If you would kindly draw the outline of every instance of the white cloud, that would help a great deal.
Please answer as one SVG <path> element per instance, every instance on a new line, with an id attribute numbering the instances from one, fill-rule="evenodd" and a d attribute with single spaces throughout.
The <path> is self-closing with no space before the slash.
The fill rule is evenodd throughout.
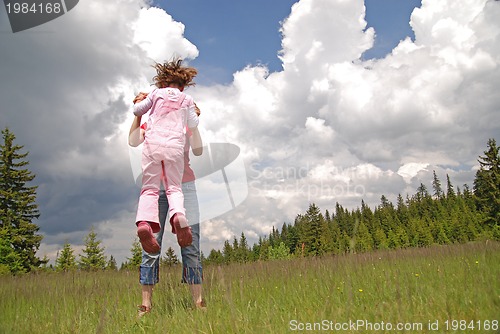
<path id="1" fill-rule="evenodd" d="M 210 220 L 203 224 L 202 225 L 201 233 L 204 239 L 208 240 L 208 242 L 213 242 L 220 245 L 226 240 L 231 240 L 234 235 L 228 227 L 227 223 L 223 220 Z"/>
<path id="2" fill-rule="evenodd" d="M 311 132 L 316 136 L 322 141 L 327 141 L 332 139 L 334 134 L 333 129 L 330 127 L 325 125 L 325 120 L 312 117 L 307 117 L 305 124 L 305 126 L 306 130 Z"/>
<path id="3" fill-rule="evenodd" d="M 404 178 L 407 183 L 409 183 L 413 177 L 415 177 L 420 171 L 424 170 L 428 167 L 429 163 L 418 163 L 412 162 L 414 163 L 408 163 L 403 165 L 398 169 L 397 174 Z"/>
<path id="4" fill-rule="evenodd" d="M 144 50 L 149 58 L 157 62 L 162 62 L 171 58 L 174 50 L 177 56 L 183 59 L 188 58 L 193 59 L 197 57 L 199 52 L 195 46 L 183 37 L 185 27 L 182 23 L 174 21 L 173 18 L 162 9 L 155 7 L 145 8 L 140 9 L 139 16 L 132 26 L 134 33 L 133 42 Z"/>
<path id="5" fill-rule="evenodd" d="M 260 67 L 248 67 L 235 74 L 235 82 L 214 98 L 212 90 L 200 90 L 200 102 L 208 106 L 216 101 L 223 108 L 205 111 L 209 124 L 205 124 L 217 137 L 236 142 L 245 150 L 258 152 L 247 157 L 252 173 L 251 181 L 256 194 L 250 195 L 246 205 L 252 208 L 262 204 L 261 197 L 267 200 L 261 220 L 273 220 L 272 210 L 280 210 L 284 218 L 305 210 L 312 200 L 324 208 L 331 208 L 335 201 L 350 207 L 359 205 L 362 199 L 369 204 L 377 204 L 382 193 L 394 200 L 398 194 L 411 193 L 420 183 L 430 180 L 429 175 L 440 166 L 455 166 L 472 165 L 488 139 L 498 133 L 499 116 L 493 112 L 500 102 L 493 92 L 499 80 L 498 69 L 499 59 L 496 47 L 500 34 L 491 12 L 498 12 L 498 5 L 490 1 L 468 1 L 466 6 L 452 2 L 425 2 L 413 13 L 411 25 L 415 30 L 416 40 L 405 39 L 384 59 L 362 62 L 359 56 L 373 44 L 374 31 L 365 27 L 363 1 L 337 1 L 303 0 L 294 5 L 290 16 L 282 23 L 283 49 L 281 55 L 283 71 L 269 74 Z M 468 167 L 454 172 L 452 176 L 471 184 L 474 175 Z M 306 168 L 307 176 L 285 178 L 277 171 Z M 240 113 L 253 105 L 254 111 L 249 119 Z"/>

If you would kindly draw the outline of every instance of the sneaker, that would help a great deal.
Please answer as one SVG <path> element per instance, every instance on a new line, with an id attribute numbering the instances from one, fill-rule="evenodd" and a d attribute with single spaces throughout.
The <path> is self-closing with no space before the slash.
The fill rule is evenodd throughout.
<path id="1" fill-rule="evenodd" d="M 147 314 L 151 312 L 151 307 L 148 307 L 143 305 L 139 305 L 138 308 L 138 317 L 140 318 Z"/>
<path id="2" fill-rule="evenodd" d="M 172 231 L 177 237 L 178 244 L 182 247 L 186 247 L 192 244 L 192 236 L 191 227 L 188 225 L 186 217 L 182 214 L 176 213 L 170 221 L 172 227 Z M 180 227 L 184 225 L 186 227 Z"/>
<path id="3" fill-rule="evenodd" d="M 156 239 L 153 234 L 151 226 L 148 222 L 142 221 L 137 226 L 137 233 L 140 242 L 144 251 L 148 253 L 153 254 L 160 252 L 160 247 Z"/>

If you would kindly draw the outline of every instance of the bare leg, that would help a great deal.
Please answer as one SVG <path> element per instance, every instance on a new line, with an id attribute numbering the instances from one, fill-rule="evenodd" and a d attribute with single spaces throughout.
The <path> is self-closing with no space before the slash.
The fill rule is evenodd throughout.
<path id="1" fill-rule="evenodd" d="M 142 285 L 142 305 L 147 307 L 150 308 L 151 308 L 151 304 L 153 289 L 154 285 Z"/>
<path id="2" fill-rule="evenodd" d="M 200 284 L 191 284 L 189 285 L 193 300 L 194 303 L 196 308 L 200 308 L 201 309 L 205 308 L 205 306 L 204 302 L 202 298 L 202 285 Z"/>

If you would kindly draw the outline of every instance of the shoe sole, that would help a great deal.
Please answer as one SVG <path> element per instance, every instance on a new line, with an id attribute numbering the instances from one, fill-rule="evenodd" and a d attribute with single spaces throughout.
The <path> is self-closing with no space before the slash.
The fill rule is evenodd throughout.
<path id="1" fill-rule="evenodd" d="M 139 226 L 137 232 L 138 237 L 143 249 L 148 253 L 152 254 L 160 252 L 160 247 L 153 234 L 151 230 L 150 226 Z"/>
<path id="2" fill-rule="evenodd" d="M 181 225 L 179 217 L 177 215 L 173 218 L 173 222 L 172 226 L 173 230 L 177 237 L 178 244 L 183 248 L 191 245 L 192 243 L 192 234 L 191 229 L 189 226 L 182 228 L 181 229 Z M 187 219 L 183 216 L 181 216 L 185 223 L 184 225 L 187 224 Z"/>

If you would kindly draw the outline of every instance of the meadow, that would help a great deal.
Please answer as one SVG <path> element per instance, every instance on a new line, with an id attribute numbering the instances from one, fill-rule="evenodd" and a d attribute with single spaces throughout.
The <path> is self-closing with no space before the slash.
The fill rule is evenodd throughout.
<path id="1" fill-rule="evenodd" d="M 204 293 L 208 308 L 204 311 L 192 309 L 188 287 L 180 283 L 181 267 L 162 268 L 160 282 L 155 289 L 153 311 L 141 319 L 137 319 L 137 306 L 140 302 L 140 289 L 137 272 L 89 272 L 43 273 L 0 277 L 0 333 L 212 333 L 281 333 L 304 332 L 373 333 L 499 333 L 500 309 L 500 242 L 480 241 L 473 243 L 342 255 L 204 267 Z"/>

